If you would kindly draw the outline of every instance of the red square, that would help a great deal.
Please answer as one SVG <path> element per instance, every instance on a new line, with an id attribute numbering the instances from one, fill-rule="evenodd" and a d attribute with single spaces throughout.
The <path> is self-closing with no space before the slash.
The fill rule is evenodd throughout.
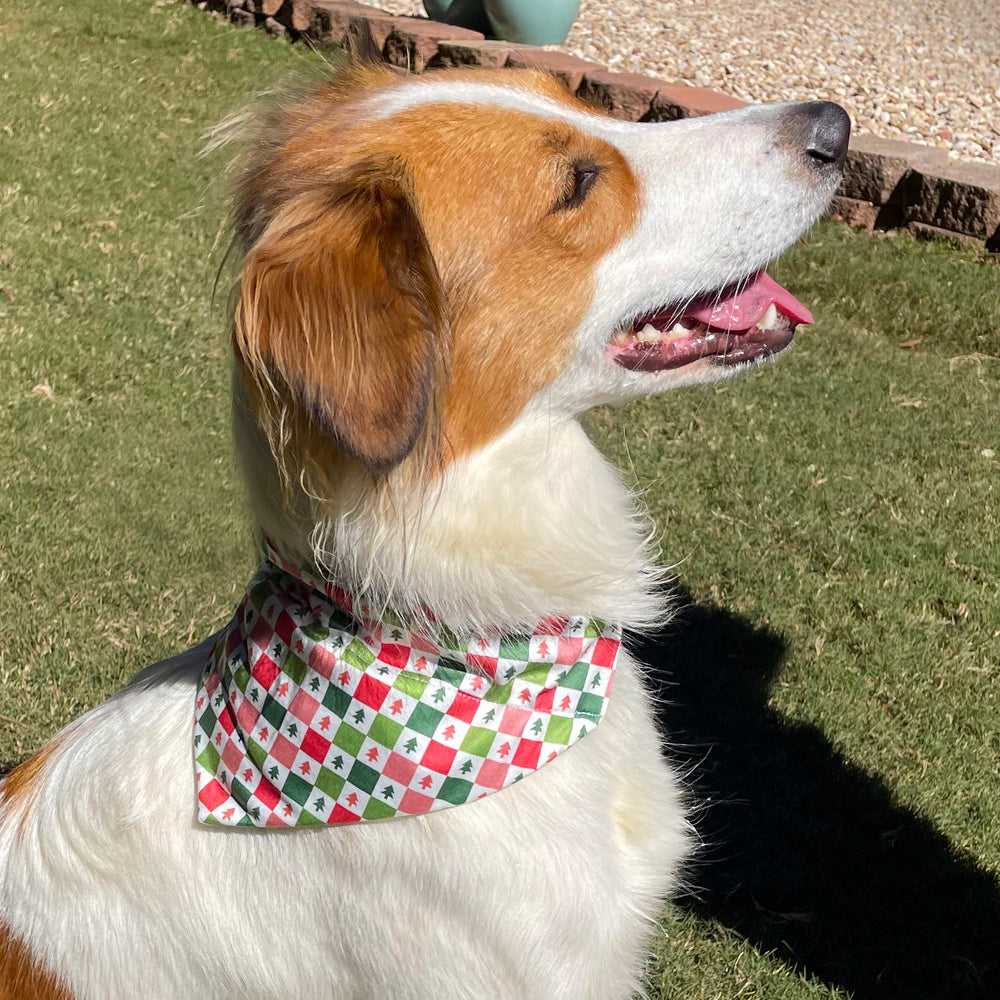
<path id="1" fill-rule="evenodd" d="M 456 694 L 456 695 L 446 713 L 448 717 L 467 723 L 471 723 L 478 709 L 482 703 L 480 699 L 460 690 Z"/>
<path id="2" fill-rule="evenodd" d="M 531 715 L 529 710 L 507 705 L 499 725 L 499 731 L 507 735 L 520 736 L 523 732 Z"/>
<path id="3" fill-rule="evenodd" d="M 431 740 L 420 762 L 422 766 L 442 774 L 448 773 L 456 755 L 457 751 L 446 746 L 434 740 Z"/>
<path id="4" fill-rule="evenodd" d="M 535 710 L 540 712 L 551 713 L 553 708 L 555 692 L 555 688 L 543 688 L 536 697 L 534 703 Z"/>
<path id="5" fill-rule="evenodd" d="M 262 777 L 253 793 L 256 798 L 268 809 L 273 810 L 280 799 L 279 793 L 269 781 Z"/>
<path id="6" fill-rule="evenodd" d="M 334 807 L 329 818 L 328 822 L 333 823 L 343 823 L 356 822 L 360 820 L 360 815 L 351 812 L 337 803 Z"/>
<path id="7" fill-rule="evenodd" d="M 400 802 L 399 811 L 406 814 L 422 814 L 428 812 L 434 803 L 434 799 L 411 790 L 407 790 Z"/>
<path id="8" fill-rule="evenodd" d="M 337 665 L 337 656 L 319 642 L 313 645 L 309 658 L 309 667 L 327 680 L 331 678 L 334 670 Z"/>
<path id="9" fill-rule="evenodd" d="M 390 690 L 390 687 L 376 680 L 367 674 L 363 674 L 354 693 L 354 698 L 376 710 L 380 708 Z"/>
<path id="10" fill-rule="evenodd" d="M 467 661 L 469 666 L 481 671 L 489 678 L 495 681 L 497 674 L 498 657 L 494 656 L 487 656 L 475 654 L 468 654 Z"/>
<path id="11" fill-rule="evenodd" d="M 510 765 L 497 761 L 487 759 L 483 763 L 476 780 L 476 784 L 489 788 L 498 789 L 502 788 L 509 770 Z"/>
<path id="12" fill-rule="evenodd" d="M 249 699 L 244 699 L 237 712 L 237 719 L 244 732 L 251 733 L 254 729 L 259 718 L 259 711 Z"/>
<path id="13" fill-rule="evenodd" d="M 521 739 L 518 744 L 517 748 L 511 762 L 511 766 L 523 767 L 529 769 L 537 768 L 542 746 L 541 742 L 525 739 Z"/>
<path id="14" fill-rule="evenodd" d="M 409 659 L 410 647 L 396 644 L 383 644 L 379 651 L 378 660 L 388 665 L 402 670 L 406 665 Z"/>
<path id="15" fill-rule="evenodd" d="M 560 636 L 558 642 L 557 662 L 562 665 L 567 666 L 572 666 L 580 660 L 583 648 L 583 637 L 564 636 Z"/>
<path id="16" fill-rule="evenodd" d="M 277 760 L 285 767 L 291 769 L 298 751 L 297 747 L 281 734 L 278 734 L 269 752 L 272 757 Z"/>
<path id="17" fill-rule="evenodd" d="M 234 776 L 242 766 L 244 758 L 243 754 L 238 745 L 231 741 L 227 741 L 221 756 L 223 762 Z"/>
<path id="18" fill-rule="evenodd" d="M 225 731 L 227 735 L 231 735 L 235 728 L 235 722 L 232 716 L 229 704 L 224 702 L 220 707 L 217 716 L 221 728 Z"/>
<path id="19" fill-rule="evenodd" d="M 216 779 L 212 779 L 199 793 L 199 801 L 209 810 L 213 810 L 229 797 L 227 792 Z"/>
<path id="20" fill-rule="evenodd" d="M 300 721 L 307 724 L 311 722 L 317 710 L 319 709 L 320 703 L 300 687 L 289 706 L 289 711 Z"/>
<path id="21" fill-rule="evenodd" d="M 591 659 L 592 664 L 597 666 L 608 667 L 613 665 L 618 654 L 620 643 L 618 640 L 601 637 L 596 641 Z"/>
<path id="22" fill-rule="evenodd" d="M 410 782 L 417 768 L 417 763 L 391 751 L 387 761 L 382 769 L 382 773 L 391 780 L 406 785 Z"/>
<path id="23" fill-rule="evenodd" d="M 297 627 L 294 621 L 285 609 L 282 609 L 275 623 L 274 631 L 287 647 L 291 644 L 292 636 L 295 629 Z"/>
<path id="24" fill-rule="evenodd" d="M 308 729 L 303 738 L 301 745 L 301 750 L 316 761 L 321 763 L 325 760 L 331 745 L 331 741 L 321 736 L 314 729 Z"/>
<path id="25" fill-rule="evenodd" d="M 277 665 L 266 654 L 261 654 L 254 663 L 252 670 L 252 675 L 259 685 L 268 691 L 280 671 Z"/>

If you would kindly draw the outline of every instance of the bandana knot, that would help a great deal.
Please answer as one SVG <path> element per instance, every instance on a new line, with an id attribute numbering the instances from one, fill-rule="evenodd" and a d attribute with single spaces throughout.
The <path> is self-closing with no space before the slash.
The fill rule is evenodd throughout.
<path id="1" fill-rule="evenodd" d="M 472 801 L 511 785 L 555 758 L 597 725 L 605 714 L 620 646 L 620 628 L 584 618 L 546 619 L 528 636 L 486 632 L 460 640 L 443 630 L 430 638 L 385 615 L 372 622 L 370 609 L 333 583 L 291 564 L 267 541 L 267 557 L 209 655 L 196 694 L 194 740 L 199 822 L 210 825 L 280 827 L 333 824 L 424 813 Z"/>

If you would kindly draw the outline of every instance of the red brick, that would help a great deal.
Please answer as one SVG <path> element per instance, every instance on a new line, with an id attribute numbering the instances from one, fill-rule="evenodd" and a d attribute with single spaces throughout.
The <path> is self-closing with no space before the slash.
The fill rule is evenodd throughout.
<path id="1" fill-rule="evenodd" d="M 586 72 L 577 93 L 579 97 L 615 117 L 635 121 L 649 116 L 653 99 L 664 85 L 655 79 L 632 73 L 618 73 L 600 69 Z"/>
<path id="2" fill-rule="evenodd" d="M 878 214 L 878 207 L 867 201 L 837 195 L 833 198 L 828 213 L 831 217 L 852 227 L 870 231 L 874 228 Z"/>
<path id="3" fill-rule="evenodd" d="M 439 44 L 437 56 L 431 62 L 431 66 L 445 68 L 450 67 L 477 66 L 487 68 L 501 68 L 507 65 L 509 54 L 517 47 L 512 43 L 496 40 L 470 41 L 455 41 L 443 38 Z"/>
<path id="4" fill-rule="evenodd" d="M 384 42 L 383 54 L 389 63 L 421 73 L 438 54 L 439 44 L 442 40 L 473 42 L 481 42 L 486 40 L 481 33 L 457 26 L 449 25 L 420 18 L 398 18 L 394 23 Z"/>
<path id="5" fill-rule="evenodd" d="M 948 161 L 942 168 L 920 173 L 918 183 L 908 199 L 907 221 L 920 223 L 958 234 L 985 240 L 992 238 L 1000 225 L 1000 168 L 989 164 Z"/>
<path id="6" fill-rule="evenodd" d="M 923 240 L 943 240 L 954 244 L 964 249 L 982 249 L 984 245 L 984 240 L 927 224 L 913 221 L 907 224 L 907 229 L 915 238 Z"/>
<path id="7" fill-rule="evenodd" d="M 510 67 L 536 69 L 544 71 L 560 80 L 571 93 L 577 93 L 586 74 L 602 72 L 602 66 L 564 53 L 551 51 L 536 47 L 522 46 L 512 51 L 506 64 Z"/>
<path id="8" fill-rule="evenodd" d="M 745 107 L 745 102 L 733 97 L 711 89 L 663 83 L 653 100 L 648 120 L 653 121 L 674 120 L 680 118 L 696 117 Z"/>

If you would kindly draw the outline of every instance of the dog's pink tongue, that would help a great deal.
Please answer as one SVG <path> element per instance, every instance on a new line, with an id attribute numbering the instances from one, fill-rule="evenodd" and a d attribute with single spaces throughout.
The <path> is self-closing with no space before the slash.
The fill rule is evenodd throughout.
<path id="1" fill-rule="evenodd" d="M 759 271 L 739 293 L 720 299 L 715 296 L 694 303 L 684 311 L 685 317 L 690 317 L 711 326 L 727 330 L 734 329 L 747 329 L 754 326 L 772 304 L 793 323 L 811 324 L 814 320 L 809 310 L 788 291 L 776 282 L 764 271 Z"/>

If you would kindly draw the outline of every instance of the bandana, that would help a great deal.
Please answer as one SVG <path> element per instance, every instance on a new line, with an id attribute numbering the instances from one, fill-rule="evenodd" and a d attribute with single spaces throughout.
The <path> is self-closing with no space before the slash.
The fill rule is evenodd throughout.
<path id="1" fill-rule="evenodd" d="M 598 724 L 606 712 L 620 643 L 620 628 L 581 618 L 546 619 L 530 635 L 480 634 L 461 641 L 443 630 L 432 639 L 386 616 L 372 622 L 370 609 L 333 584 L 288 562 L 267 542 L 267 557 L 210 654 L 197 690 L 194 739 L 199 822 L 210 825 L 276 827 L 334 824 L 425 813 L 476 800 L 512 784 L 554 759 Z"/>

